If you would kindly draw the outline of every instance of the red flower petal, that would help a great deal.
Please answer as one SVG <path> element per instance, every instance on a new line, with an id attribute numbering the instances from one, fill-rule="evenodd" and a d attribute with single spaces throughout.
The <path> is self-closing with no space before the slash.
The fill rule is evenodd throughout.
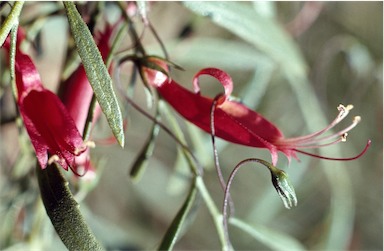
<path id="1" fill-rule="evenodd" d="M 16 53 L 15 65 L 16 81 L 18 93 L 18 102 L 21 102 L 25 95 L 27 95 L 30 90 L 42 90 L 43 88 L 41 82 L 40 76 L 36 69 L 35 65 L 34 65 L 29 56 L 23 54 L 18 50 Z"/>
<path id="2" fill-rule="evenodd" d="M 200 94 L 200 88 L 198 80 L 199 75 L 209 75 L 215 78 L 223 85 L 224 89 L 224 99 L 220 99 L 217 104 L 220 104 L 227 100 L 230 96 L 232 92 L 233 88 L 233 83 L 231 77 L 225 72 L 219 69 L 215 68 L 207 68 L 200 70 L 194 77 L 193 82 L 194 92 Z"/>
<path id="3" fill-rule="evenodd" d="M 363 151 L 354 157 L 348 158 L 335 158 L 322 156 L 305 152 L 298 148 L 305 148 L 310 149 L 328 146 L 345 140 L 347 132 L 354 128 L 360 120 L 360 116 L 355 117 L 351 125 L 338 132 L 328 136 L 322 135 L 332 128 L 348 115 L 348 111 L 352 109 L 352 105 L 345 107 L 342 105 L 338 106 L 339 113 L 333 122 L 325 128 L 315 133 L 294 138 L 285 138 L 282 132 L 272 123 L 257 113 L 240 103 L 235 101 L 230 100 L 233 84 L 230 76 L 222 70 L 214 68 L 207 68 L 198 72 L 193 79 L 194 93 L 184 88 L 161 72 L 147 67 L 143 67 L 146 74 L 148 83 L 155 87 L 164 99 L 179 113 L 189 121 L 210 134 L 212 121 L 214 122 L 214 134 L 218 137 L 234 143 L 254 147 L 266 148 L 270 151 L 272 158 L 272 164 L 276 166 L 278 158 L 278 150 L 285 154 L 290 162 L 291 157 L 297 159 L 296 152 L 323 159 L 347 161 L 356 159 L 363 155 L 371 144 L 369 140 Z M 225 92 L 222 96 L 218 96 L 214 99 L 206 97 L 200 95 L 200 88 L 198 82 L 198 77 L 202 75 L 209 75 L 215 78 L 223 85 Z M 163 69 L 168 70 L 166 63 L 156 58 L 148 58 L 153 62 L 159 64 Z M 211 112 L 214 105 L 213 116 Z"/>
<path id="4" fill-rule="evenodd" d="M 83 65 L 79 65 L 78 69 L 64 82 L 59 92 L 62 102 L 64 103 L 73 119 L 76 123 L 77 128 L 81 133 L 83 132 L 89 108 L 93 94 L 93 90 L 89 82 L 84 69 Z M 104 32 L 97 34 L 98 47 L 104 60 L 107 57 L 110 50 L 109 41 L 113 32 L 114 28 L 117 24 L 117 23 L 113 26 L 107 26 Z M 94 121 L 98 118 L 102 111 L 97 104 L 94 116 Z"/>
<path id="5" fill-rule="evenodd" d="M 211 133 L 211 110 L 213 103 L 213 99 L 206 97 L 200 95 L 199 90 L 200 90 L 197 79 L 200 75 L 207 74 L 217 79 L 224 87 L 225 93 L 219 101 L 215 111 L 214 119 L 215 121 L 215 135 L 230 142 L 248 146 L 266 148 L 271 152 L 273 164 L 277 163 L 277 148 L 272 142 L 283 137 L 282 132 L 274 125 L 259 114 L 251 110 L 242 104 L 237 102 L 228 100 L 231 93 L 233 85 L 230 76 L 221 70 L 214 68 L 208 68 L 202 70 L 196 74 L 193 83 L 196 94 L 184 88 L 173 80 L 168 79 L 163 73 L 150 69 L 146 69 L 148 82 L 156 87 L 161 96 L 179 113 L 187 120 L 209 133 Z M 293 155 L 292 151 L 282 151 L 289 157 Z"/>
<path id="6" fill-rule="evenodd" d="M 89 83 L 84 69 L 82 64 L 70 77 L 62 86 L 60 93 L 61 98 L 73 120 L 74 120 L 79 131 L 82 134 L 85 124 L 93 94 L 93 91 Z M 99 105 L 96 111 L 97 115 L 96 118 L 100 113 Z"/>
<path id="7" fill-rule="evenodd" d="M 69 113 L 75 122 L 77 128 L 81 134 L 83 133 L 90 105 L 93 95 L 93 90 L 86 75 L 83 65 L 79 65 L 77 69 L 61 86 L 59 93 L 62 101 L 66 107 Z M 107 25 L 103 32 L 96 32 L 95 39 L 103 59 L 105 60 L 111 50 L 109 42 L 115 28 L 119 23 L 119 21 L 112 25 Z M 72 168 L 75 173 L 86 173 L 89 169 L 93 169 L 90 163 L 89 152 L 88 149 L 83 153 L 76 157 Z M 101 108 L 97 103 L 93 115 L 93 123 L 97 120 L 101 114 Z M 111 66 L 109 70 L 111 71 Z"/>
<path id="8" fill-rule="evenodd" d="M 21 52 L 19 48 L 21 41 L 20 39 L 17 42 L 15 61 L 15 66 L 16 82 L 18 94 L 17 103 L 27 131 L 30 137 L 33 146 L 35 150 L 38 161 L 42 168 L 46 167 L 48 163 L 48 153 L 66 170 L 73 164 L 75 156 L 79 155 L 87 149 L 76 127 L 75 123 L 71 117 L 63 104 L 56 95 L 42 86 L 39 74 L 35 66 L 29 56 Z M 5 47 L 9 52 L 9 43 L 5 43 Z M 18 38 L 23 38 L 23 33 L 19 33 Z"/>
<path id="9" fill-rule="evenodd" d="M 83 140 L 73 120 L 57 96 L 53 93 L 47 90 L 37 91 L 32 89 L 19 105 L 21 113 L 31 140 L 36 152 L 39 162 L 44 169 L 47 163 L 47 150 L 52 155 L 57 155 L 59 158 L 59 162 L 66 171 L 70 165 L 71 166 L 74 161 L 74 156 L 79 154 L 85 151 Z"/>

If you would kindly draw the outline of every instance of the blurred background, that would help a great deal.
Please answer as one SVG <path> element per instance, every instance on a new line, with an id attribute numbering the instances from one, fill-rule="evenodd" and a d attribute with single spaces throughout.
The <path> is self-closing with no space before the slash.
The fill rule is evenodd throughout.
<path id="1" fill-rule="evenodd" d="M 281 250 L 276 242 L 286 243 L 286 249 L 307 250 L 383 250 L 383 244 L 383 88 L 383 2 L 152 2 L 139 5 L 148 11 L 146 15 L 167 49 L 171 61 L 183 67 L 184 71 L 174 70 L 171 75 L 179 83 L 192 90 L 192 78 L 197 71 L 205 67 L 218 67 L 229 73 L 234 81 L 234 95 L 244 103 L 277 125 L 287 137 L 301 136 L 319 130 L 331 122 L 337 114 L 337 105 L 354 104 L 351 114 L 335 131 L 349 126 L 354 116 L 362 116 L 360 124 L 349 133 L 347 142 L 312 152 L 338 158 L 355 156 L 363 149 L 368 139 L 372 139 L 372 146 L 362 158 L 349 162 L 337 162 L 311 158 L 299 154 L 300 161 L 293 160 L 289 164 L 284 155 L 280 156 L 278 166 L 288 174 L 295 188 L 298 199 L 298 206 L 287 211 L 271 185 L 269 172 L 252 165 L 243 168 L 235 178 L 231 191 L 236 210 L 234 215 L 253 227 L 252 235 L 231 224 L 229 229 L 231 241 L 236 250 Z M 131 250 L 156 249 L 186 197 L 191 181 L 191 175 L 186 162 L 178 152 L 176 142 L 162 130 L 157 138 L 154 153 L 140 179 L 134 182 L 130 177 L 129 171 L 149 136 L 152 123 L 120 99 L 128 118 L 125 149 L 115 145 L 99 145 L 91 151 L 92 160 L 97 167 L 97 180 L 77 180 L 67 172 L 67 179 L 77 187 L 76 194 L 87 221 L 97 236 L 109 250 Z M 20 138 L 14 118 L 15 112 L 5 64 L 1 68 L 1 116 L 0 223 L 0 250 L 60 250 L 65 248 L 55 233 L 39 197 L 39 191 L 34 171 L 34 157 Z M 68 24 L 60 3 L 27 2 L 23 10 L 20 24 L 27 23 L 45 13 L 55 13 L 36 21 L 40 35 L 42 54 L 32 54 L 46 87 L 54 91 L 58 88 L 68 40 Z M 216 250 L 221 248 L 217 232 L 210 214 L 202 199 L 198 199 L 187 218 L 182 234 L 175 246 L 175 250 Z M 169 113 L 178 121 L 189 146 L 205 169 L 204 183 L 220 211 L 224 196 L 215 171 L 210 136 L 182 119 L 169 106 Z M 239 146 L 217 139 L 221 168 L 226 179 L 237 163 L 246 158 L 261 158 L 271 161 L 268 150 Z M 142 33 L 142 42 L 149 54 L 163 55 L 159 44 L 137 15 L 133 22 L 137 30 Z M 201 78 L 202 94 L 212 97 L 222 91 L 221 86 L 211 78 Z M 153 114 L 153 108 L 147 108 L 147 98 L 143 85 L 137 84 L 132 98 L 142 107 Z M 107 137 L 110 133 L 104 117 L 97 124 L 94 132 L 95 138 Z M 103 4 L 107 19 L 114 19 L 118 12 L 114 3 Z M 128 83 L 132 72 L 128 68 L 120 74 L 121 83 Z M 84 11 L 96 4 L 83 2 L 77 7 Z M 128 37 L 121 48 L 129 48 L 133 43 Z M 163 122 L 171 128 L 170 116 L 163 116 Z M 10 10 L 2 9 L 2 18 Z"/>

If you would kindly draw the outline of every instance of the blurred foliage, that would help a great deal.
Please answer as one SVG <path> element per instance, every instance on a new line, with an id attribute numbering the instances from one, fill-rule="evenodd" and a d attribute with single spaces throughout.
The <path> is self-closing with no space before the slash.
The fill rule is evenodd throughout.
<path id="1" fill-rule="evenodd" d="M 348 141 L 320 152 L 326 156 L 345 157 L 353 156 L 363 148 L 368 138 L 374 142 L 366 155 L 354 162 L 334 162 L 299 156 L 301 160 L 289 163 L 281 156 L 279 166 L 289 174 L 298 198 L 298 206 L 287 211 L 271 186 L 269 173 L 251 168 L 243 168 L 236 178 L 231 191 L 236 211 L 229 230 L 232 243 L 236 250 L 281 250 L 282 246 L 297 250 L 383 250 L 383 220 L 383 175 L 382 171 L 383 145 L 383 102 L 382 75 L 383 35 L 383 2 L 188 2 L 153 2 L 139 4 L 141 13 L 147 9 L 146 15 L 167 49 L 171 61 L 183 67 L 185 71 L 174 70 L 171 75 L 190 90 L 192 86 L 191 79 L 199 69 L 210 66 L 221 68 L 231 75 L 235 83 L 234 92 L 238 98 L 276 124 L 288 136 L 297 136 L 320 129 L 335 117 L 337 104 L 353 104 L 352 116 L 361 115 L 362 121 L 349 135 Z M 97 184 L 72 177 L 70 173 L 65 173 L 76 196 L 80 199 L 81 209 L 87 221 L 101 242 L 110 250 L 156 249 L 186 199 L 191 182 L 187 163 L 180 153 L 173 139 L 161 130 L 156 140 L 153 156 L 148 161 L 148 166 L 138 182 L 133 182 L 129 175 L 132 166 L 151 132 L 152 123 L 128 105 L 126 111 L 129 117 L 126 133 L 126 148 L 99 145 L 91 151 L 93 161 L 99 166 Z M 34 160 L 26 133 L 17 126 L 14 119 L 16 115 L 6 67 L 1 64 L 0 199 L 0 249 L 12 250 L 49 249 L 66 249 L 56 235 L 41 203 L 34 170 Z M 29 38 L 41 52 L 33 56 L 45 85 L 52 90 L 57 90 L 66 56 L 64 48 L 74 45 L 68 38 L 68 24 L 61 3 L 49 3 L 27 2 L 22 12 L 20 24 L 30 29 Z M 185 204 L 190 210 L 174 248 L 178 250 L 220 249 L 219 238 L 209 211 L 198 195 L 194 204 Z M 220 210 L 222 204 L 223 194 L 215 172 L 210 137 L 175 115 L 186 141 L 206 170 L 203 179 L 211 196 Z M 268 151 L 229 144 L 218 139 L 219 158 L 225 178 L 240 160 L 252 157 L 271 159 Z M 143 31 L 142 42 L 149 54 L 163 55 L 160 47 L 155 38 L 137 17 L 133 21 L 138 31 Z M 93 8 L 101 8 L 111 20 L 116 14 L 116 4 L 78 3 L 79 12 L 85 16 Z M 202 91 L 212 97 L 222 91 L 220 86 L 208 78 L 203 80 Z M 138 84 L 133 93 L 134 100 L 142 107 L 146 107 L 146 91 Z M 107 122 L 104 118 L 97 126 L 94 133 L 98 138 L 109 137 Z M 124 68 L 121 72 L 121 82 L 129 83 L 131 72 Z M 172 118 L 163 115 L 163 122 L 172 129 Z M 10 9 L 1 4 L 1 14 L 4 18 Z M 122 48 L 131 48 L 132 42 L 128 37 Z"/>

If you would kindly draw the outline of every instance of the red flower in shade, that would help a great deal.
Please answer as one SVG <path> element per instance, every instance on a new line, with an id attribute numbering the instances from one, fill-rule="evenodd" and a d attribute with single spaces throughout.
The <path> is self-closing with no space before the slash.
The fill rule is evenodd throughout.
<path id="1" fill-rule="evenodd" d="M 82 133 L 83 132 L 89 108 L 93 95 L 93 90 L 90 84 L 86 75 L 85 70 L 82 63 L 63 84 L 59 92 L 61 99 L 75 122 L 79 131 Z M 95 39 L 97 42 L 98 47 L 104 61 L 108 55 L 110 51 L 109 41 L 113 32 L 115 26 L 110 26 L 108 25 L 104 32 L 97 33 Z M 94 119 L 97 119 L 102 112 L 98 104 L 95 111 Z"/>
<path id="2" fill-rule="evenodd" d="M 56 95 L 42 86 L 41 80 L 38 72 L 30 57 L 19 50 L 19 46 L 17 46 L 15 60 L 15 68 L 17 91 L 18 95 L 17 104 L 33 146 L 40 166 L 44 169 L 49 164 L 56 162 L 66 170 L 73 165 L 75 157 L 79 155 L 87 149 L 87 144 L 84 143 L 75 123 L 63 104 Z M 9 42 L 5 42 L 4 46 L 9 52 Z M 50 158 L 47 157 L 50 153 Z"/>
<path id="3" fill-rule="evenodd" d="M 156 58 L 148 58 L 147 60 L 160 66 L 165 71 L 163 72 L 146 67 L 141 67 L 142 75 L 146 76 L 148 84 L 156 88 L 163 98 L 179 113 L 186 119 L 205 131 L 230 142 L 253 147 L 266 148 L 271 152 L 272 160 L 272 164 L 276 166 L 278 159 L 278 151 L 281 151 L 289 160 L 293 157 L 297 159 L 296 152 L 325 159 L 338 160 L 350 160 L 355 159 L 364 154 L 370 144 L 370 140 L 363 152 L 355 157 L 342 159 L 325 157 L 316 155 L 302 151 L 303 148 L 317 148 L 334 144 L 341 141 L 345 141 L 347 133 L 360 121 L 360 117 L 356 117 L 350 126 L 330 136 L 322 136 L 328 131 L 346 117 L 352 106 L 345 107 L 341 105 L 338 107 L 339 113 L 335 120 L 327 127 L 315 133 L 305 136 L 294 138 L 285 138 L 282 132 L 272 123 L 257 113 L 240 103 L 229 99 L 233 88 L 233 83 L 231 77 L 225 72 L 219 69 L 213 68 L 209 68 L 203 69 L 196 74 L 193 80 L 194 93 L 184 88 L 164 73 L 168 70 L 166 63 Z M 224 94 L 218 96 L 214 99 L 202 96 L 200 90 L 198 79 L 200 75 L 209 75 L 217 79 L 224 87 Z"/>
<path id="4" fill-rule="evenodd" d="M 60 97 L 74 121 L 81 135 L 83 133 L 93 95 L 93 90 L 89 82 L 83 65 L 81 64 L 61 86 L 59 93 Z M 105 60 L 110 50 L 109 41 L 115 28 L 119 22 L 112 26 L 108 25 L 103 32 L 97 33 L 95 39 L 103 59 Z M 94 168 L 90 165 L 89 148 L 84 152 L 75 158 L 75 163 L 73 168 L 79 172 L 78 168 L 84 168 L 86 172 Z M 97 120 L 101 114 L 101 109 L 97 102 L 93 115 L 93 123 Z"/>

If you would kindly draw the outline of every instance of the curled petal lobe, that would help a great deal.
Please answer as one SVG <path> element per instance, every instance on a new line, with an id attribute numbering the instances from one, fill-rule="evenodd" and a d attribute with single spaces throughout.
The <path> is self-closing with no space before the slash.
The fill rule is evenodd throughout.
<path id="1" fill-rule="evenodd" d="M 194 76 L 193 81 L 194 92 L 200 94 L 200 88 L 198 78 L 202 75 L 208 75 L 215 78 L 223 85 L 224 89 L 224 99 L 219 99 L 218 102 L 219 106 L 221 104 L 229 98 L 233 90 L 233 82 L 231 77 L 225 72 L 219 69 L 215 68 L 206 68 L 201 70 Z"/>

